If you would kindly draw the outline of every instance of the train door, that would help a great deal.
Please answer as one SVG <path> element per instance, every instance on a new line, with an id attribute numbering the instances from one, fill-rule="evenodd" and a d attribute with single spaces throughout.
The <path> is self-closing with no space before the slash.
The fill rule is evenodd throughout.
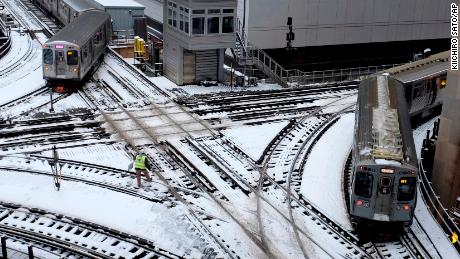
<path id="1" fill-rule="evenodd" d="M 379 179 L 375 204 L 375 209 L 374 207 L 375 213 L 374 218 L 377 220 L 383 220 L 381 221 L 389 220 L 389 215 L 391 214 L 392 206 L 392 190 L 393 180 L 391 176 L 385 175 L 381 175 Z"/>
<path id="2" fill-rule="evenodd" d="M 66 66 L 64 49 L 60 49 L 62 50 L 56 50 L 55 56 L 56 58 L 56 63 L 55 61 L 56 67 L 56 74 L 57 76 L 61 75 L 65 75 L 66 71 Z"/>

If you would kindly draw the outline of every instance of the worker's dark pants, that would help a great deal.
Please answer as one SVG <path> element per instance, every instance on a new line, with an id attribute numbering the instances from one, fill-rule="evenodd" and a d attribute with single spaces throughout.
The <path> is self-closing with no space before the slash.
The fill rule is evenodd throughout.
<path id="1" fill-rule="evenodd" d="M 137 185 L 140 189 L 141 185 L 141 174 L 145 174 L 144 175 L 147 179 L 148 182 L 151 182 L 152 180 L 147 170 L 145 169 L 135 169 L 136 171 Z"/>

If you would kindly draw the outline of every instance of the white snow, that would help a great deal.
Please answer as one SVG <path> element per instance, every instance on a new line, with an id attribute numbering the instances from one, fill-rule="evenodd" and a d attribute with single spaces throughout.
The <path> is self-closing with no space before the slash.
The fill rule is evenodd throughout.
<path id="1" fill-rule="evenodd" d="M 397 161 L 384 159 L 375 159 L 375 163 L 381 165 L 386 165 L 397 166 L 401 166 L 401 163 Z"/>
<path id="2" fill-rule="evenodd" d="M 287 121 L 282 121 L 278 122 L 267 123 L 258 125 L 244 125 L 242 126 L 224 130 L 222 132 L 226 137 L 254 160 L 258 160 L 262 155 L 264 150 L 270 142 L 289 122 Z"/>
<path id="3" fill-rule="evenodd" d="M 186 221 L 178 224 L 184 216 L 184 211 L 182 207 L 167 208 L 163 205 L 136 198 L 129 195 L 113 192 L 109 190 L 74 182 L 63 182 L 59 192 L 55 191 L 50 177 L 35 175 L 6 172 L 0 172 L 0 196 L 2 200 L 27 206 L 40 208 L 87 220 L 105 226 L 110 227 L 151 240 L 159 247 L 190 258 L 199 258 L 206 246 L 200 239 L 200 235 L 190 231 Z"/>
<path id="4" fill-rule="evenodd" d="M 45 85 L 45 81 L 43 79 L 42 66 L 42 53 L 41 46 L 37 41 L 31 40 L 27 34 L 21 35 L 20 33 L 12 31 L 11 34 L 12 46 L 9 52 L 0 61 L 0 90 L 2 93 L 0 96 L 0 105 L 4 104 L 29 93 Z"/>
<path id="5" fill-rule="evenodd" d="M 345 114 L 327 131 L 315 145 L 308 157 L 303 173 L 301 189 L 301 193 L 310 201 L 325 212 L 327 216 L 349 229 L 351 229 L 350 223 L 346 209 L 343 188 L 343 169 L 347 158 L 352 147 L 354 126 L 354 114 Z"/>

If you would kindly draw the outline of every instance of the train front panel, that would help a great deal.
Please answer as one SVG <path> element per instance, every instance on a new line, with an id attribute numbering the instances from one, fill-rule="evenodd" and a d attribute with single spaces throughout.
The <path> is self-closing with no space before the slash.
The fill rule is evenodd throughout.
<path id="1" fill-rule="evenodd" d="M 350 202 L 350 213 L 352 217 L 371 221 L 388 222 L 401 222 L 410 224 L 412 220 L 415 206 L 416 196 L 417 171 L 413 168 L 376 165 L 377 164 L 362 164 L 355 167 Z"/>
<path id="2" fill-rule="evenodd" d="M 80 50 L 77 45 L 66 42 L 51 42 L 43 45 L 43 75 L 46 80 L 67 80 L 78 81 L 81 79 L 80 74 Z"/>

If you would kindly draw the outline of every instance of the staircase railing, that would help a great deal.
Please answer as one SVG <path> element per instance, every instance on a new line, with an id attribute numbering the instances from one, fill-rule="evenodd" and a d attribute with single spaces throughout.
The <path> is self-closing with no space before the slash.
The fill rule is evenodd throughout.
<path id="1" fill-rule="evenodd" d="M 237 36 L 236 57 L 237 60 L 240 65 L 255 65 L 258 69 L 262 70 L 265 74 L 284 87 L 291 87 L 307 85 L 320 83 L 357 80 L 364 76 L 376 73 L 399 65 L 401 64 L 395 64 L 375 66 L 349 68 L 332 70 L 306 72 L 296 69 L 287 70 L 284 68 L 264 51 L 249 42 L 246 32 L 242 26 L 241 21 L 238 20 Z"/>

